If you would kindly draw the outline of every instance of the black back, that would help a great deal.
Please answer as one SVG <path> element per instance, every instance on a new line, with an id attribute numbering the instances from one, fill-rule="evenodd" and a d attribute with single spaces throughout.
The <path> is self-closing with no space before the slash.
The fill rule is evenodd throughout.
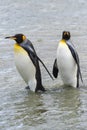
<path id="1" fill-rule="evenodd" d="M 41 73 L 39 63 L 36 52 L 32 44 L 29 40 L 26 39 L 26 42 L 25 42 L 19 45 L 22 47 L 22 48 L 26 50 L 35 67 L 36 69 L 36 76 L 35 74 L 37 82 L 36 89 L 35 91 L 37 92 L 38 90 L 45 91 L 45 89 L 42 84 Z"/>
<path id="2" fill-rule="evenodd" d="M 77 87 L 79 87 L 79 76 L 80 76 L 82 83 L 83 81 L 82 76 L 80 68 L 79 57 L 77 53 L 73 48 L 73 47 L 68 44 L 67 44 L 69 48 L 74 59 L 76 63 L 78 68 L 77 69 Z"/>

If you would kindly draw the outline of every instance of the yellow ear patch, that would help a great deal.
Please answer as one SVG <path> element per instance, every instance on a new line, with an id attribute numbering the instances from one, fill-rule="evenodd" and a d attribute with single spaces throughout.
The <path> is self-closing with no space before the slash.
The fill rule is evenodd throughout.
<path id="1" fill-rule="evenodd" d="M 26 36 L 23 35 L 22 37 L 23 41 L 26 39 Z"/>

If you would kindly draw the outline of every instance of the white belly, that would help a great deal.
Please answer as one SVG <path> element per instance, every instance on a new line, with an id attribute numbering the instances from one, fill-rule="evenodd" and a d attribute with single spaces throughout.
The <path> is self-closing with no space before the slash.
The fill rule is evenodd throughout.
<path id="1" fill-rule="evenodd" d="M 68 47 L 66 44 L 62 45 L 64 44 L 59 44 L 57 51 L 57 62 L 59 70 L 59 72 L 63 81 L 65 85 L 70 85 L 71 86 L 76 87 L 77 83 L 77 66 Z"/>
<path id="2" fill-rule="evenodd" d="M 15 62 L 17 69 L 24 80 L 29 86 L 32 91 L 35 91 L 36 85 L 36 78 L 35 77 L 36 71 L 35 67 L 32 62 L 30 58 L 26 52 L 24 53 L 19 52 L 15 52 Z"/>

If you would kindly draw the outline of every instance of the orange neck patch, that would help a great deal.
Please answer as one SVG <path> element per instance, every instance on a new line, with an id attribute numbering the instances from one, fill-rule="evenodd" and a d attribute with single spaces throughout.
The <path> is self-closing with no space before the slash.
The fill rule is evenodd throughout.
<path id="1" fill-rule="evenodd" d="M 27 53 L 21 46 L 16 43 L 14 46 L 14 52 L 16 53 L 20 53 L 27 54 Z"/>
<path id="2" fill-rule="evenodd" d="M 66 44 L 66 40 L 63 39 L 58 43 L 62 44 Z"/>

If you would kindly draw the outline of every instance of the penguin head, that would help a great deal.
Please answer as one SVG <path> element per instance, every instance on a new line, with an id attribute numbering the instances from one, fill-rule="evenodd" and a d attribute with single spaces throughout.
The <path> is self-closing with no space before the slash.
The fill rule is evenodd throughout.
<path id="1" fill-rule="evenodd" d="M 17 34 L 13 36 L 6 37 L 4 38 L 9 39 L 7 38 L 15 40 L 18 44 L 21 44 L 26 38 L 26 36 L 22 34 Z"/>
<path id="2" fill-rule="evenodd" d="M 62 35 L 62 39 L 67 40 L 69 40 L 71 36 L 70 34 L 71 33 L 67 31 L 63 31 Z"/>

